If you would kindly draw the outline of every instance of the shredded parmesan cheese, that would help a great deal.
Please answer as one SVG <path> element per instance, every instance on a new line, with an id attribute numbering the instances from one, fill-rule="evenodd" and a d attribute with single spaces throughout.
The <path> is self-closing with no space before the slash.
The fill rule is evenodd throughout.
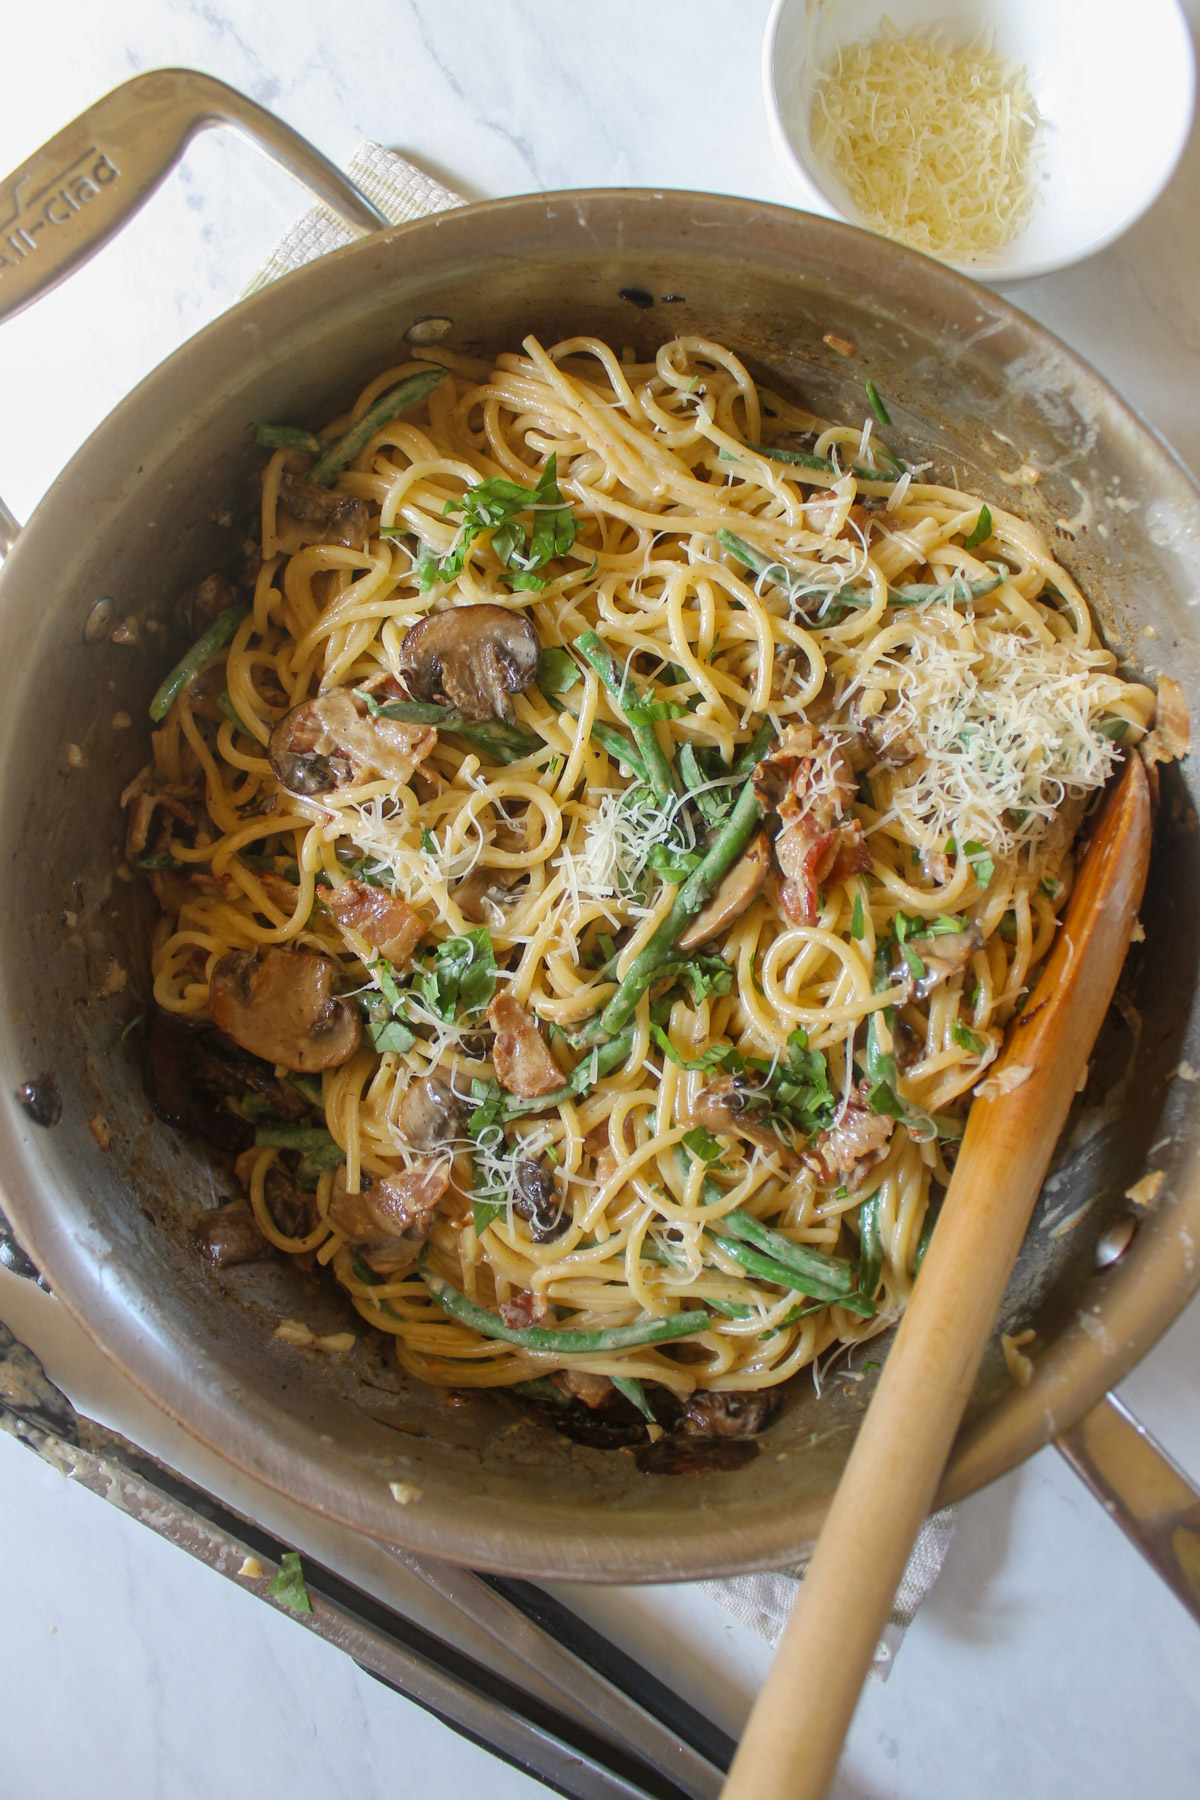
<path id="1" fill-rule="evenodd" d="M 842 180 L 863 223 L 880 233 L 939 257 L 969 262 L 1006 247 L 1028 223 L 1035 195 L 1031 172 L 1031 149 L 1038 121 L 1023 69 L 1004 60 L 985 39 L 957 49 L 937 30 L 914 31 L 902 39 L 886 20 L 881 37 L 851 44 L 817 75 L 809 129 L 815 154 Z"/>
<path id="2" fill-rule="evenodd" d="M 1065 800 L 1103 787 L 1111 770 L 1117 745 L 1099 729 L 1103 713 L 1120 689 L 1104 652 L 1065 642 L 1045 644 L 1031 632 L 1007 629 L 979 619 L 969 634 L 950 608 L 935 604 L 909 620 L 893 652 L 872 662 L 859 679 L 864 690 L 888 680 L 896 692 L 895 704 L 888 713 L 890 737 L 907 736 L 922 754 L 894 783 L 887 818 L 898 819 L 931 849 L 949 838 L 979 841 L 1004 855 L 1045 837 Z"/>

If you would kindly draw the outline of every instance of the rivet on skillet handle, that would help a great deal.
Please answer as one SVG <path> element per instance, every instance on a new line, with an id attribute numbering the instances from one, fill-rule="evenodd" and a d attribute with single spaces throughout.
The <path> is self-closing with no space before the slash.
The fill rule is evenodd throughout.
<path id="1" fill-rule="evenodd" d="M 388 221 L 331 162 L 282 121 L 225 83 L 193 70 L 168 69 L 141 74 L 119 86 L 67 126 L 0 184 L 0 321 L 20 311 L 94 253 L 146 201 L 200 131 L 222 124 L 237 130 L 303 183 L 357 235 L 386 225 Z"/>

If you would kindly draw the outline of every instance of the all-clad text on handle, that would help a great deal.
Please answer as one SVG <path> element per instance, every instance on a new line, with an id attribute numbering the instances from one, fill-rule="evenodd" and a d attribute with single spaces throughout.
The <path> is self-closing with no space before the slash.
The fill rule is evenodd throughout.
<path id="1" fill-rule="evenodd" d="M 228 85 L 194 70 L 174 69 L 139 74 L 100 100 L 0 182 L 0 321 L 20 311 L 86 260 L 145 202 L 199 131 L 218 125 L 232 126 L 305 185 L 358 235 L 388 223 L 330 161 L 287 125 Z"/>

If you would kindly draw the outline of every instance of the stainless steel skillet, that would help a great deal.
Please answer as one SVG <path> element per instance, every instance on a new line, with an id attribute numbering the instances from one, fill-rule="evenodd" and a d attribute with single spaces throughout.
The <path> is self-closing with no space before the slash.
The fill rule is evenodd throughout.
<path id="1" fill-rule="evenodd" d="M 728 341 L 758 370 L 833 418 L 859 418 L 865 374 L 884 390 L 907 447 L 978 491 L 1033 517 L 1086 587 L 1109 634 L 1135 661 L 1148 623 L 1197 715 L 1200 655 L 1191 609 L 1200 591 L 1200 493 L 1173 455 L 1082 361 L 1002 300 L 920 257 L 844 227 L 761 203 L 699 195 L 604 191 L 499 201 L 372 234 L 244 301 L 167 361 L 92 435 L 21 533 L 0 577 L 0 828 L 9 868 L 0 917 L 0 1180 L 5 1208 L 58 1294 L 135 1381 L 199 1436 L 289 1495 L 357 1529 L 448 1559 L 507 1572 L 623 1580 L 678 1578 L 787 1563 L 814 1537 L 871 1382 L 835 1380 L 819 1400 L 802 1380 L 751 1468 L 688 1482 L 642 1478 L 625 1458 L 566 1443 L 486 1394 L 456 1405 L 400 1381 L 366 1340 L 345 1364 L 282 1345 L 270 1335 L 281 1312 L 328 1330 L 342 1323 L 338 1296 L 292 1267 L 247 1268 L 215 1279 L 199 1266 L 185 1234 L 213 1190 L 210 1158 L 147 1117 L 135 1056 L 118 1038 L 131 1009 L 105 997 L 113 959 L 144 987 L 145 917 L 120 881 L 118 792 L 142 761 L 144 740 L 110 729 L 118 710 L 141 718 L 164 661 L 160 621 L 180 589 L 231 556 L 228 499 L 251 466 L 258 420 L 320 418 L 381 367 L 408 354 L 413 325 L 448 319 L 446 344 L 477 352 L 589 330 L 644 352 L 681 331 Z M 1190 1071 L 1200 1065 L 1195 989 L 1200 877 L 1185 768 L 1166 777 L 1145 934 L 1040 1207 L 1006 1306 L 1005 1329 L 1036 1328 L 1032 1386 L 1016 1389 L 995 1346 L 947 1477 L 946 1499 L 969 1491 L 1076 1424 L 1158 1336 L 1199 1282 L 1200 1156 Z M 26 303 L 90 251 L 144 198 L 195 129 L 224 119 L 260 137 L 359 229 L 378 221 L 334 169 L 251 104 L 206 77 L 168 71 L 137 78 L 67 130 L 9 183 L 14 215 L 0 233 L 0 315 Z M 16 1089 L 51 1068 L 64 1100 L 60 1123 L 43 1129 L 16 1102 Z M 1125 1254 L 1098 1271 L 1098 1248 L 1137 1221 Z M 1124 1196 L 1151 1168 L 1164 1176 L 1133 1204 Z M 113 639 L 115 620 L 137 618 L 137 643 Z M 422 1496 L 401 1507 L 390 1492 L 396 1481 Z M 856 346 L 849 358 L 823 342 L 829 332 Z"/>

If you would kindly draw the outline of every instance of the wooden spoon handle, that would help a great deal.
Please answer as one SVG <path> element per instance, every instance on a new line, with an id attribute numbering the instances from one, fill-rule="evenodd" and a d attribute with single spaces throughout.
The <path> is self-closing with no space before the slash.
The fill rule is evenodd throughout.
<path id="1" fill-rule="evenodd" d="M 820 1800 L 826 1793 L 865 1677 L 919 1527 L 930 1509 L 1052 1152 L 1120 973 L 1143 894 L 1150 843 L 1150 795 L 1141 759 L 1133 754 L 1107 803 L 1083 861 L 1059 936 L 1028 1006 L 1014 1021 L 989 1094 L 972 1105 L 960 1155 L 924 1264 L 820 1536 L 794 1612 L 742 1740 L 724 1791 L 724 1800 Z"/>

